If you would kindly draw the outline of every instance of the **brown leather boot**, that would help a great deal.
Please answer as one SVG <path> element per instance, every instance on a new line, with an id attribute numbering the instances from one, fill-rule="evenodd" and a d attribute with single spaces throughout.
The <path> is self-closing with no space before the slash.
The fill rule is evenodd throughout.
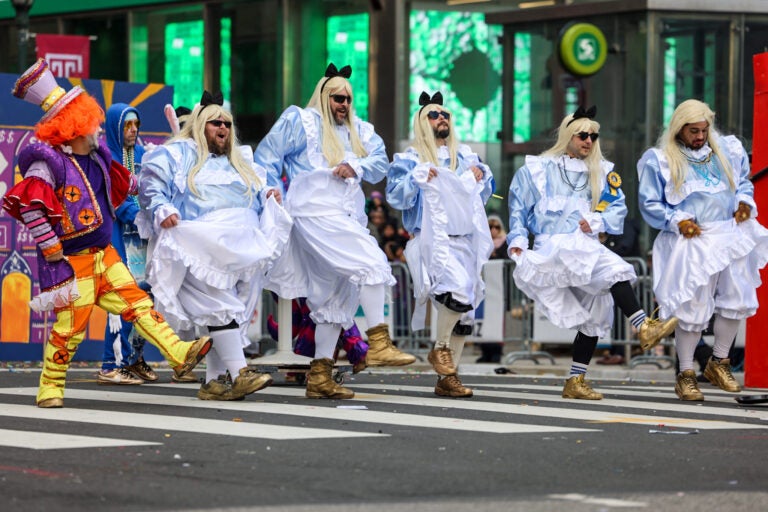
<path id="1" fill-rule="evenodd" d="M 436 395 L 456 398 L 463 397 L 469 398 L 473 396 L 473 390 L 464 386 L 458 376 L 459 375 L 450 375 L 448 376 L 438 376 L 438 380 L 434 391 Z"/>
<path id="2" fill-rule="evenodd" d="M 415 356 L 403 352 L 397 349 L 393 344 L 389 334 L 389 327 L 385 322 L 367 330 L 368 342 L 369 347 L 366 358 L 366 363 L 368 367 L 390 366 L 401 366 L 410 364 L 416 361 Z"/>
<path id="3" fill-rule="evenodd" d="M 430 351 L 428 355 L 428 362 L 432 364 L 433 368 L 437 374 L 446 376 L 450 375 L 454 375 L 457 373 L 457 369 L 453 359 L 452 351 L 447 347 L 443 347 L 439 348 L 436 348 Z"/>
<path id="4" fill-rule="evenodd" d="M 333 367 L 334 363 L 332 359 L 324 358 L 310 361 L 310 370 L 308 374 L 305 397 L 315 399 L 327 398 L 332 399 L 350 399 L 354 397 L 354 392 L 337 384 L 334 380 L 332 376 Z"/>

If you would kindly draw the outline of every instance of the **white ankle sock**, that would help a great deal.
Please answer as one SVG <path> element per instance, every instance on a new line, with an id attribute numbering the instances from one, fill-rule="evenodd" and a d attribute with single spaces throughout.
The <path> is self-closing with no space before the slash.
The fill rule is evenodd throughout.
<path id="1" fill-rule="evenodd" d="M 646 317 L 646 313 L 642 310 L 638 310 L 638 311 L 631 315 L 628 319 L 635 328 L 639 328 L 641 324 L 645 321 Z"/>
<path id="2" fill-rule="evenodd" d="M 569 378 L 587 373 L 587 370 L 589 365 L 584 363 L 580 363 L 573 361 L 572 362 L 569 374 Z"/>

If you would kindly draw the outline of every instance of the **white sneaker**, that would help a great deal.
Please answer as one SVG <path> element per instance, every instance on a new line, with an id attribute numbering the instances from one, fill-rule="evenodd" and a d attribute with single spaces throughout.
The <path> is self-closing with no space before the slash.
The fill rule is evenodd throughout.
<path id="1" fill-rule="evenodd" d="M 97 378 L 97 383 L 101 385 L 139 385 L 143 383 L 143 380 L 134 376 L 131 372 L 124 368 L 116 368 L 106 372 L 103 370 L 98 373 Z"/>

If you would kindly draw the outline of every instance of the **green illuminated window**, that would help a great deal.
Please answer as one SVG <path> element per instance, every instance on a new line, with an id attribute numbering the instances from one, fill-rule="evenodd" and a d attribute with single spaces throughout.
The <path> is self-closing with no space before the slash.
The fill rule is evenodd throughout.
<path id="1" fill-rule="evenodd" d="M 231 97 L 231 44 L 232 22 L 230 18 L 221 18 L 221 41 L 220 45 L 221 57 L 221 61 L 220 80 L 223 97 L 228 101 Z"/>
<path id="2" fill-rule="evenodd" d="M 350 65 L 353 71 L 350 80 L 354 93 L 354 108 L 357 115 L 362 119 L 367 120 L 369 100 L 368 89 L 368 51 L 369 29 L 369 15 L 365 13 L 357 14 L 332 16 L 327 19 L 327 42 L 328 62 L 332 62 L 339 68 L 346 65 Z"/>
<path id="3" fill-rule="evenodd" d="M 513 100 L 514 118 L 513 141 L 517 143 L 527 142 L 530 138 L 531 126 L 530 120 L 531 116 L 531 35 L 526 33 L 514 33 L 514 89 Z"/>
<path id="4" fill-rule="evenodd" d="M 139 83 L 146 83 L 148 80 L 147 66 L 148 54 L 148 32 L 146 24 L 134 25 L 131 30 L 131 49 L 129 53 L 129 57 L 131 61 L 130 70 L 130 80 Z"/>
<path id="5" fill-rule="evenodd" d="M 412 11 L 410 17 L 410 121 L 418 109 L 418 98 L 423 90 L 431 95 L 437 91 L 442 91 L 446 107 L 455 114 L 454 124 L 461 140 L 480 142 L 496 142 L 501 125 L 502 92 L 501 88 L 502 50 L 499 40 L 503 27 L 486 24 L 482 13 L 427 11 Z"/>
<path id="6" fill-rule="evenodd" d="M 185 22 L 168 23 L 165 28 L 165 83 L 174 87 L 174 106 L 182 105 L 191 108 L 199 102 L 204 86 L 204 24 L 202 20 Z M 224 17 L 221 21 L 221 87 L 225 100 L 229 99 L 231 91 L 231 19 Z"/>
<path id="7" fill-rule="evenodd" d="M 178 106 L 182 105 L 191 108 L 199 102 L 203 85 L 204 55 L 203 48 L 204 24 L 202 20 L 188 22 L 168 23 L 165 29 L 165 74 L 166 84 L 174 86 L 174 105 Z"/>
<path id="8" fill-rule="evenodd" d="M 676 98 L 676 38 L 665 38 L 666 49 L 664 53 L 663 84 L 663 125 L 667 126 L 677 103 Z"/>

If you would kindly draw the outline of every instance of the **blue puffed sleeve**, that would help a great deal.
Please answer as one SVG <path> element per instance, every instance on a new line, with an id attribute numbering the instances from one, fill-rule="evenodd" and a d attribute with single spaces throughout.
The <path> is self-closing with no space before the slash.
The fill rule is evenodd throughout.
<path id="1" fill-rule="evenodd" d="M 355 118 L 354 128 L 357 130 L 364 148 L 368 154 L 363 157 L 353 156 L 346 161 L 355 171 L 361 179 L 374 184 L 380 182 L 387 176 L 389 165 L 389 161 L 386 152 L 383 140 L 374 130 L 371 124 Z"/>
<path id="2" fill-rule="evenodd" d="M 744 148 L 739 139 L 734 136 L 724 136 L 720 142 L 729 155 L 733 168 L 734 180 L 736 184 L 736 203 L 734 210 L 738 207 L 738 202 L 743 202 L 749 205 L 752 210 L 752 217 L 757 217 L 757 208 L 754 199 L 754 186 L 750 178 L 750 167 L 749 158 Z"/>
<path id="3" fill-rule="evenodd" d="M 293 106 L 286 109 L 259 144 L 254 154 L 254 161 L 266 169 L 267 173 L 267 186 L 283 189 L 281 177 L 285 169 L 290 182 L 297 170 L 291 163 L 295 161 L 297 155 L 304 151 L 306 144 L 306 137 L 301 121 L 298 107 Z"/>
<path id="4" fill-rule="evenodd" d="M 154 223 L 159 209 L 164 208 L 165 218 L 172 207 L 172 201 L 174 194 L 174 178 L 177 166 L 176 159 L 171 153 L 170 146 L 164 145 L 156 148 L 146 156 L 143 162 L 142 172 L 139 176 L 139 191 L 138 198 L 140 207 L 149 212 L 150 218 Z M 181 151 L 181 143 L 172 144 L 175 151 Z"/>
<path id="5" fill-rule="evenodd" d="M 658 230 L 675 231 L 671 226 L 672 219 L 676 220 L 675 224 L 683 219 L 676 216 L 675 211 L 667 202 L 664 190 L 667 183 L 662 176 L 658 159 L 653 149 L 649 149 L 642 156 L 637 165 L 639 186 L 638 186 L 639 208 L 644 219 L 651 227 Z"/>
<path id="6" fill-rule="evenodd" d="M 528 248 L 528 241 L 529 229 L 533 221 L 534 213 L 534 207 L 538 199 L 539 194 L 533 183 L 530 172 L 526 167 L 521 167 L 515 174 L 511 183 L 508 195 L 509 219 L 509 228 L 507 236 L 508 247 L 526 249 Z"/>
<path id="7" fill-rule="evenodd" d="M 403 226 L 409 232 L 414 232 L 420 229 L 422 213 L 422 200 L 420 190 L 412 178 L 413 171 L 419 165 L 414 154 L 407 152 L 395 154 L 387 175 L 386 197 L 388 202 L 393 208 L 403 211 Z"/>

